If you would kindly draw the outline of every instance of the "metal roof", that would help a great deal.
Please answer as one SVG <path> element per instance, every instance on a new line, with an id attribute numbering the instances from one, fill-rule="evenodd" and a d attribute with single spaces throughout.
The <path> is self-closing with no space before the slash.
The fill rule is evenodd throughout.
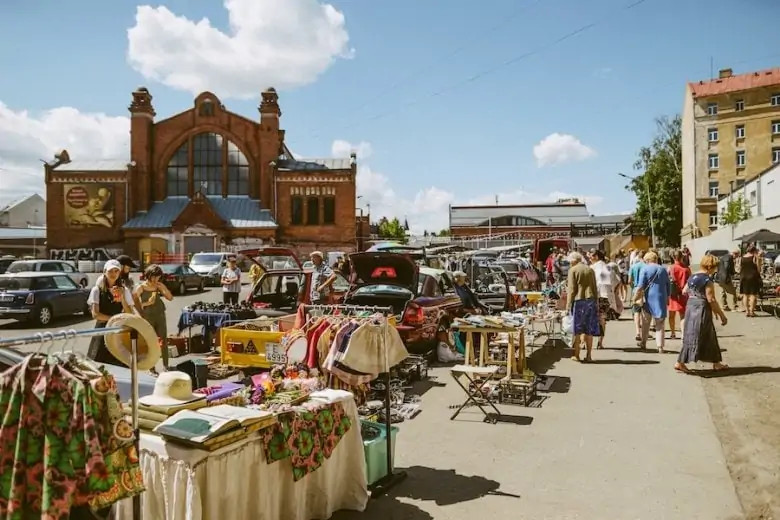
<path id="1" fill-rule="evenodd" d="M 128 168 L 129 159 L 97 159 L 93 160 L 77 160 L 61 164 L 53 168 L 54 171 L 61 172 L 94 172 L 98 171 L 115 172 L 126 172 Z"/>
<path id="2" fill-rule="evenodd" d="M 29 200 L 38 197 L 43 203 L 46 200 L 37 193 L 32 194 L 12 201 L 0 209 L 0 213 L 12 210 L 12 209 Z"/>
<path id="3" fill-rule="evenodd" d="M 780 86 L 780 68 L 773 68 L 760 71 L 724 77 L 721 77 L 706 81 L 693 82 L 689 83 L 690 90 L 695 98 L 714 96 L 760 88 Z"/>
<path id="4" fill-rule="evenodd" d="M 629 218 L 633 217 L 633 214 L 629 213 L 624 214 L 602 215 L 595 215 L 591 216 L 590 223 L 597 224 L 621 224 L 625 222 Z"/>
<path id="5" fill-rule="evenodd" d="M 310 171 L 333 170 L 351 170 L 351 159 L 347 158 L 311 158 L 313 159 L 287 160 L 279 160 L 277 166 L 280 171 Z"/>
<path id="6" fill-rule="evenodd" d="M 269 210 L 261 208 L 260 202 L 246 197 L 207 197 L 217 214 L 234 228 L 276 227 Z M 169 197 L 163 201 L 154 203 L 148 212 L 139 214 L 127 222 L 122 228 L 126 229 L 153 229 L 170 228 L 173 222 L 182 212 L 190 202 L 190 198 L 182 197 Z"/>
<path id="7" fill-rule="evenodd" d="M 0 240 L 36 239 L 41 240 L 46 240 L 46 228 L 14 228 L 0 227 Z"/>

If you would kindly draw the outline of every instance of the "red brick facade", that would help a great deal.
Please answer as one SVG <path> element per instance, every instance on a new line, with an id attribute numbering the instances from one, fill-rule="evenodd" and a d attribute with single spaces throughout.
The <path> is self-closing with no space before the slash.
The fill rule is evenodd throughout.
<path id="1" fill-rule="evenodd" d="M 337 161 L 295 161 L 284 144 L 285 131 L 280 128 L 281 112 L 276 91 L 270 88 L 262 94 L 258 121 L 228 111 L 214 94 L 206 92 L 198 95 L 191 109 L 157 122 L 151 94 L 143 87 L 133 92 L 129 109 L 131 142 L 127 169 L 91 169 L 77 157 L 72 164 L 66 151 L 59 155 L 56 164 L 46 165 L 48 245 L 49 249 L 110 247 L 122 244 L 127 254 L 139 258 L 150 234 L 175 234 L 197 225 L 208 227 L 227 245 L 236 239 L 254 238 L 279 245 L 289 245 L 303 252 L 318 249 L 326 251 L 353 251 L 356 246 L 356 159 Z M 229 167 L 227 157 L 231 150 L 244 156 L 249 185 L 240 194 L 257 202 L 269 215 L 266 225 L 243 224 L 235 228 L 208 200 L 229 195 Z M 156 202 L 167 201 L 170 178 L 169 171 L 175 156 L 181 157 L 185 171 L 189 163 L 189 182 L 177 184 L 178 195 L 186 195 L 191 201 L 170 219 L 166 229 L 135 224 L 124 225 L 136 217 L 151 214 Z M 222 193 L 209 192 L 209 199 L 199 193 L 202 189 L 192 177 L 196 136 L 216 135 L 227 144 L 221 149 L 222 161 L 212 157 L 215 173 L 223 177 L 212 185 L 221 184 Z M 76 222 L 81 216 L 62 218 L 67 212 L 84 203 L 88 194 L 95 195 L 98 185 L 106 187 L 101 193 L 112 192 L 113 222 L 111 226 Z M 71 193 L 68 203 L 65 185 L 84 185 Z M 232 216 L 231 220 L 250 217 Z"/>

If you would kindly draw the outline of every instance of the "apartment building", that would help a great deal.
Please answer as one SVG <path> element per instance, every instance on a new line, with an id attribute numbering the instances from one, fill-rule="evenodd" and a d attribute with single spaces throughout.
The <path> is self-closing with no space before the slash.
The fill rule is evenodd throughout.
<path id="1" fill-rule="evenodd" d="M 780 67 L 761 71 L 735 75 L 731 69 L 721 70 L 717 79 L 687 83 L 682 118 L 683 197 L 683 226 L 680 236 L 683 242 L 708 234 L 718 226 L 718 196 L 741 188 L 773 164 L 780 163 Z"/>

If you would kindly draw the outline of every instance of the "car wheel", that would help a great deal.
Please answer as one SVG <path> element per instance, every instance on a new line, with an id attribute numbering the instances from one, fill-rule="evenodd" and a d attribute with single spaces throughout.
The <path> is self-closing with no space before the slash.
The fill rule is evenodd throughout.
<path id="1" fill-rule="evenodd" d="M 187 290 L 186 285 L 183 281 L 179 283 L 178 294 L 180 295 L 184 295 L 186 292 Z"/>
<path id="2" fill-rule="evenodd" d="M 47 305 L 42 305 L 37 311 L 35 317 L 35 323 L 40 326 L 47 326 L 52 322 L 53 315 L 51 307 Z"/>
<path id="3" fill-rule="evenodd" d="M 87 278 L 83 278 L 80 282 L 81 287 L 83 288 L 87 288 L 88 284 L 88 280 Z"/>

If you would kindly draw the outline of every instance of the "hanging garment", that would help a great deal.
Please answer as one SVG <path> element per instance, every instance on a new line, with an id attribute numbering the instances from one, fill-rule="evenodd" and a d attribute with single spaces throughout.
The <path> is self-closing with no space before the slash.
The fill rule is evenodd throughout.
<path id="1" fill-rule="evenodd" d="M 407 358 L 409 354 L 396 328 L 389 326 L 384 319 L 377 323 L 372 321 L 365 322 L 350 334 L 349 340 L 345 350 L 338 356 L 337 361 L 343 365 L 355 371 L 374 375 L 386 372 Z"/>

